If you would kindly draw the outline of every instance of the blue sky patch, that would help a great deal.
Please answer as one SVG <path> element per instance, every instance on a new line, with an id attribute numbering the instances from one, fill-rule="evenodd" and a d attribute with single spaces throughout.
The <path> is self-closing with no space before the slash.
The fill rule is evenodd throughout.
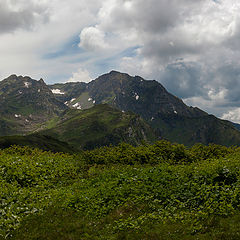
<path id="1" fill-rule="evenodd" d="M 75 55 L 83 52 L 83 50 L 78 46 L 79 42 L 79 35 L 75 35 L 77 36 L 72 37 L 67 43 L 63 45 L 61 49 L 55 52 L 52 52 L 44 55 L 43 58 L 46 59 L 53 59 L 68 55 Z"/>

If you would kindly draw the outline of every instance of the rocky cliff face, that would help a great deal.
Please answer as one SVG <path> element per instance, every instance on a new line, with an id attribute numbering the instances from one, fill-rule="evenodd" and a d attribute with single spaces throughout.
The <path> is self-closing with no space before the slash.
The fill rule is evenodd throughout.
<path id="1" fill-rule="evenodd" d="M 162 115 L 175 116 L 175 115 L 189 117 L 207 115 L 204 112 L 196 108 L 189 107 L 182 102 L 182 100 L 169 93 L 160 83 L 154 80 L 145 80 L 138 76 L 132 77 L 127 74 L 123 74 L 115 71 L 113 71 L 108 74 L 103 75 L 90 83 L 88 88 L 89 90 L 89 94 L 95 99 L 97 103 L 107 102 L 125 111 L 132 111 L 140 115 L 145 119 L 150 121 L 154 118 L 158 117 Z"/>

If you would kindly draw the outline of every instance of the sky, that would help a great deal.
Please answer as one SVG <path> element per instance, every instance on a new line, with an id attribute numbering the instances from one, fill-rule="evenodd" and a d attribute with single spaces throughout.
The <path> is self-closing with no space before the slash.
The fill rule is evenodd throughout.
<path id="1" fill-rule="evenodd" d="M 112 70 L 128 73 L 133 76 L 138 75 L 146 79 L 154 79 L 158 81 L 171 93 L 183 99 L 186 104 L 198 107 L 221 118 L 240 123 L 240 0 L 114 0 L 0 0 L 0 80 L 12 74 L 27 76 L 37 79 L 43 78 L 49 84 L 58 82 L 77 81 L 82 81 L 86 82 Z"/>

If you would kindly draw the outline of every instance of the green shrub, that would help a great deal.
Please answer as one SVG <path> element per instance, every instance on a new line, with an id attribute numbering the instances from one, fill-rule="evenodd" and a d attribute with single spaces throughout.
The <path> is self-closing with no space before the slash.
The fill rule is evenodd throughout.
<path id="1" fill-rule="evenodd" d="M 191 148 L 165 141 L 160 141 L 153 145 L 144 145 L 136 147 L 123 143 L 115 147 L 105 147 L 83 152 L 77 155 L 46 152 L 35 149 L 14 147 L 0 151 L 0 237 L 11 239 L 12 234 L 18 239 L 43 239 L 76 239 L 77 234 L 81 234 L 81 239 L 134 239 L 138 238 L 160 239 L 169 232 L 177 239 L 195 239 L 190 236 L 214 236 L 227 236 L 221 228 L 225 218 L 231 222 L 231 229 L 237 228 L 238 224 L 234 219 L 239 216 L 240 204 L 240 153 L 238 148 L 227 148 L 215 145 L 204 146 L 196 145 Z M 216 227 L 210 230 L 211 225 Z M 48 229 L 51 233 L 47 236 Z M 178 233 L 173 229 L 179 229 Z M 235 238 L 233 233 L 230 237 Z"/>

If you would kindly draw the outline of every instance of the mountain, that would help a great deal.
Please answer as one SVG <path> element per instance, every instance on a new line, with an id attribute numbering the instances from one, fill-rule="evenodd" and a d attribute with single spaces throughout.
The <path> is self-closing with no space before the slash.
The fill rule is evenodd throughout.
<path id="1" fill-rule="evenodd" d="M 240 131 L 240 124 L 238 123 L 232 123 L 235 128 Z"/>
<path id="2" fill-rule="evenodd" d="M 144 120 L 134 113 L 126 113 L 106 105 L 94 105 L 93 101 L 86 100 L 86 105 L 88 109 L 83 111 L 79 105 L 74 109 L 69 108 L 65 101 L 66 95 L 61 93 L 62 89 L 51 89 L 46 85 L 42 79 L 38 81 L 34 80 L 29 77 L 12 75 L 0 82 L 0 101 L 1 105 L 0 114 L 0 137 L 0 149 L 12 144 L 25 145 L 34 147 L 38 146 L 44 150 L 48 149 L 54 151 L 59 151 L 62 147 L 62 151 L 69 152 L 82 149 L 90 149 L 98 146 L 102 146 L 112 144 L 117 144 L 123 141 L 134 145 L 139 144 L 144 141 L 147 142 L 152 142 L 157 139 L 156 135 L 149 125 Z M 64 84 L 64 91 L 67 89 L 70 93 L 68 97 L 70 103 L 72 94 L 77 94 L 86 88 L 88 84 L 80 83 L 72 83 L 68 84 Z M 64 99 L 60 97 L 64 95 Z"/>
<path id="3" fill-rule="evenodd" d="M 38 81 L 34 80 L 29 77 L 25 77 L 12 75 L 0 82 L 0 102 L 1 106 L 0 111 L 0 135 L 24 134 L 41 128 L 44 123 L 54 117 L 59 115 L 62 112 L 67 109 L 67 106 L 60 101 L 57 100 L 52 92 L 44 82 L 42 79 Z"/>
<path id="4" fill-rule="evenodd" d="M 59 83 L 53 84 L 55 85 L 50 85 L 48 86 L 54 94 L 57 99 L 67 105 L 73 106 L 78 100 L 83 102 L 89 103 L 85 108 L 89 108 L 94 105 L 88 105 L 90 104 L 88 100 L 88 96 L 86 95 L 84 99 L 79 98 L 84 91 L 85 93 L 85 91 L 87 87 L 87 83 L 81 82 L 71 82 L 69 83 L 64 83 L 66 84 Z M 75 97 L 80 99 L 74 99 Z"/>
<path id="5" fill-rule="evenodd" d="M 101 104 L 106 103 L 116 107 L 124 111 L 131 111 L 140 115 L 145 119 L 150 121 L 156 117 L 169 115 L 173 116 L 177 115 L 190 117 L 195 116 L 202 116 L 207 114 L 199 109 L 186 106 L 182 100 L 167 92 L 165 88 L 158 82 L 154 80 L 145 80 L 138 76 L 133 77 L 127 74 L 113 71 L 109 73 L 101 76 L 88 84 L 79 82 L 80 83 L 53 84 L 49 86 L 51 90 L 56 92 L 55 94 L 56 98 L 74 108 L 80 105 L 82 109 L 90 108 L 94 104 Z"/>
<path id="6" fill-rule="evenodd" d="M 87 84 L 85 83 L 71 83 L 50 85 L 49 87 L 57 93 L 55 95 L 58 100 L 63 101 L 71 108 L 88 109 L 94 105 L 106 103 L 122 111 L 131 111 L 141 116 L 150 126 L 154 128 L 158 136 L 162 137 L 174 142 L 182 143 L 186 145 L 192 145 L 198 142 L 205 144 L 214 143 L 225 145 L 240 145 L 240 133 L 236 127 L 234 127 L 232 123 L 228 121 L 221 120 L 195 107 L 189 107 L 179 98 L 171 94 L 158 82 L 154 80 L 145 80 L 138 76 L 131 76 L 125 73 L 113 71 L 101 76 Z"/>
<path id="7" fill-rule="evenodd" d="M 46 137 L 54 144 L 48 147 L 53 149 L 55 140 L 60 142 L 55 145 L 68 144 L 75 149 L 89 149 L 99 146 L 118 143 L 124 141 L 135 145 L 143 141 L 152 142 L 157 139 L 164 138 L 173 142 L 182 143 L 189 146 L 199 142 L 204 144 L 215 143 L 223 145 L 240 145 L 240 132 L 237 128 L 238 126 L 228 121 L 221 120 L 195 107 L 189 107 L 179 98 L 171 94 L 158 82 L 154 80 L 146 80 L 138 76 L 131 76 L 125 73 L 112 71 L 88 83 L 77 82 L 51 85 L 47 86 L 42 79 L 37 81 L 27 77 L 12 75 L 0 82 L 0 136 L 32 134 L 23 139 L 28 145 L 35 144 L 37 138 L 40 137 L 39 142 L 48 141 Z M 12 138 L 11 142 L 20 142 L 16 138 Z"/>

